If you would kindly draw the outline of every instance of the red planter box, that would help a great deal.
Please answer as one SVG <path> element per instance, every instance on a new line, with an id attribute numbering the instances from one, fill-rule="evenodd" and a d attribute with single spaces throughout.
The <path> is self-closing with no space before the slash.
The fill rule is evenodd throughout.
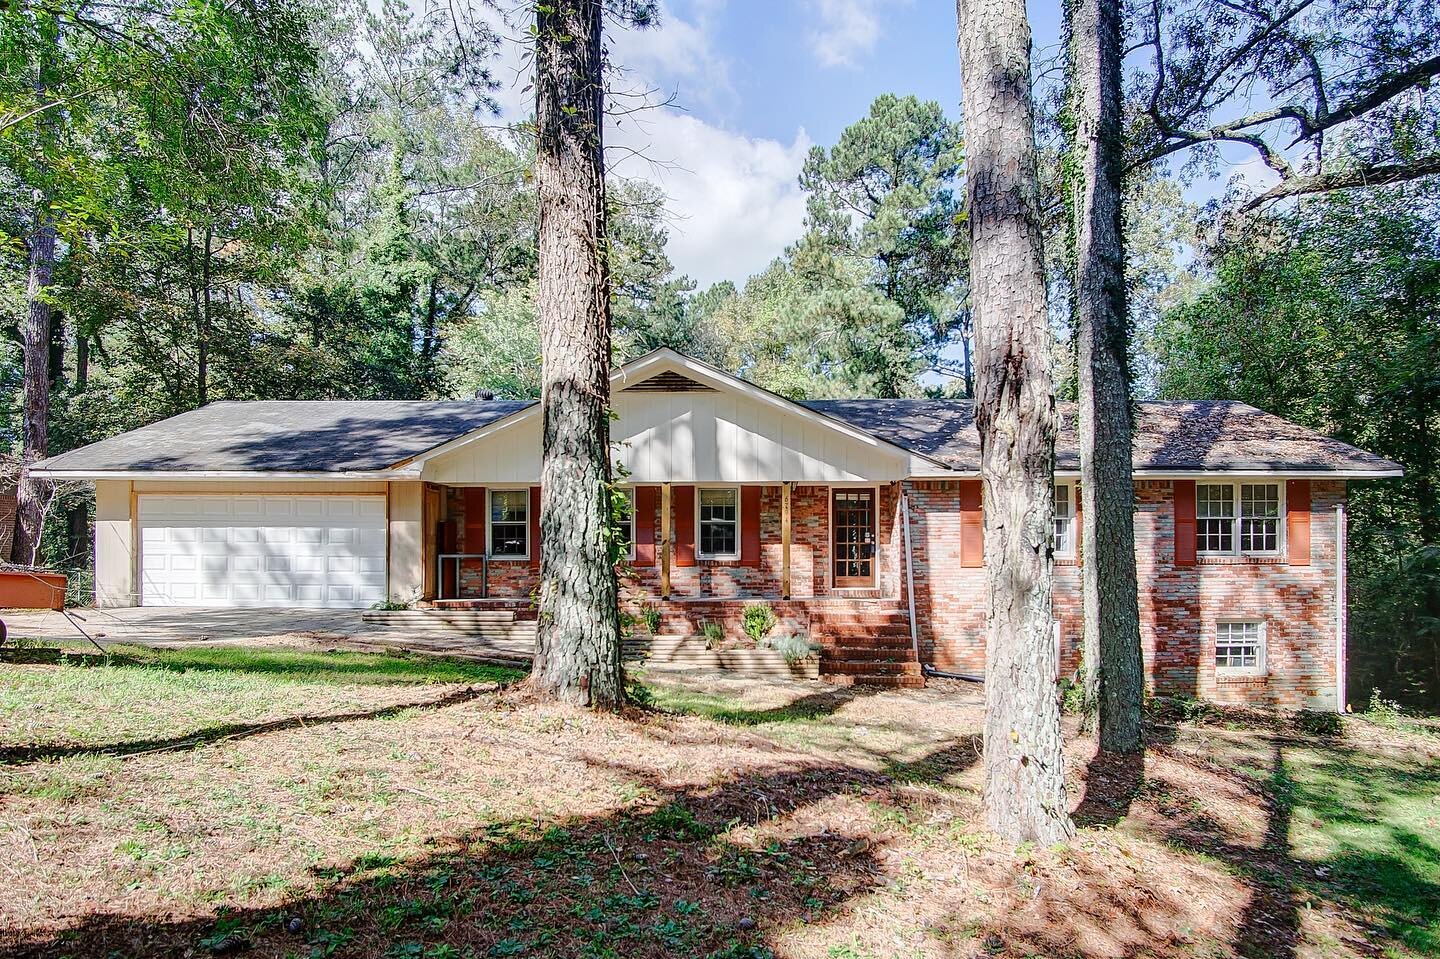
<path id="1" fill-rule="evenodd" d="M 0 571 L 0 608 L 54 609 L 59 610 L 64 608 L 67 580 L 64 575 L 49 573 L 36 573 L 16 571 Z"/>

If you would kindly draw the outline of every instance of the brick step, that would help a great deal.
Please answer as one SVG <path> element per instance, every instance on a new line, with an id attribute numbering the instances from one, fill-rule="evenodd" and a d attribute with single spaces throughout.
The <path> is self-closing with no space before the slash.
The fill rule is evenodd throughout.
<path id="1" fill-rule="evenodd" d="M 883 635 L 849 634 L 842 636 L 830 636 L 811 634 L 811 639 L 823 648 L 909 648 L 912 643 L 908 631 L 903 635 Z"/>
<path id="2" fill-rule="evenodd" d="M 908 646 L 904 647 L 823 647 L 820 652 L 821 663 L 831 662 L 864 661 L 913 661 L 914 655 L 912 650 Z"/>
<path id="3" fill-rule="evenodd" d="M 903 613 L 861 614 L 834 614 L 819 612 L 812 612 L 810 618 L 811 626 L 838 626 L 861 625 L 868 626 L 894 624 L 908 624 L 908 616 Z"/>
<path id="4" fill-rule="evenodd" d="M 841 630 L 821 630 L 812 628 L 811 635 L 819 638 L 819 641 L 836 643 L 851 637 L 873 639 L 890 639 L 908 642 L 911 634 L 909 628 L 878 627 L 880 628 L 853 628 Z"/>
<path id="5" fill-rule="evenodd" d="M 900 675 L 828 675 L 822 676 L 823 681 L 836 686 L 866 686 L 886 688 L 924 688 L 925 681 L 923 676 Z"/>
<path id="6" fill-rule="evenodd" d="M 912 661 L 906 662 L 901 661 L 889 662 L 861 661 L 863 662 L 821 662 L 821 672 L 826 675 L 922 675 L 920 663 Z"/>

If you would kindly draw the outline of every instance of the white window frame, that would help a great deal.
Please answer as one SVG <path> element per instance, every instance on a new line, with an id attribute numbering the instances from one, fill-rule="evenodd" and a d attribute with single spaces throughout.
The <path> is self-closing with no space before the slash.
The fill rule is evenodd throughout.
<path id="1" fill-rule="evenodd" d="M 1259 677 L 1267 675 L 1268 623 L 1264 618 L 1237 617 L 1216 620 L 1211 647 L 1211 654 L 1217 676 L 1228 677 Z M 1221 644 L 1221 628 L 1225 627 L 1255 625 L 1257 629 L 1257 643 L 1256 666 L 1220 666 L 1218 649 Z"/>
<path id="2" fill-rule="evenodd" d="M 695 545 L 697 558 L 701 560 L 720 561 L 736 561 L 740 559 L 743 505 L 740 486 L 724 485 L 696 486 L 695 503 Z M 708 553 L 703 551 L 701 545 L 703 541 L 702 508 L 702 494 L 707 491 L 732 491 L 735 499 L 734 541 L 735 551 L 728 553 Z"/>
<path id="3" fill-rule="evenodd" d="M 635 488 L 631 486 L 620 488 L 629 500 L 629 521 L 628 540 L 629 548 L 624 557 L 632 562 L 635 558 L 636 538 L 636 509 L 637 497 Z"/>
<path id="4" fill-rule="evenodd" d="M 1217 480 L 1210 478 L 1198 478 L 1196 482 L 1196 521 L 1197 555 L 1214 557 L 1233 556 L 1277 557 L 1284 555 L 1286 518 L 1286 483 L 1282 480 L 1273 481 L 1263 478 L 1242 478 L 1234 480 Z M 1276 522 L 1276 547 L 1272 550 L 1242 550 L 1242 522 L 1244 518 L 1242 490 L 1243 486 L 1271 486 L 1276 488 L 1277 514 L 1274 518 Z M 1199 548 L 1203 539 L 1202 524 L 1205 520 L 1199 514 L 1200 488 L 1207 486 L 1230 487 L 1233 505 L 1233 515 L 1229 517 L 1231 548 L 1227 550 L 1211 550 Z"/>
<path id="5" fill-rule="evenodd" d="M 1068 524 L 1068 545 L 1063 549 L 1056 547 L 1056 531 L 1052 524 L 1052 549 L 1054 557 L 1062 559 L 1074 559 L 1077 554 L 1076 546 L 1078 538 L 1077 508 L 1078 484 L 1072 480 L 1055 480 L 1052 485 L 1052 503 L 1054 495 L 1053 489 L 1064 487 L 1067 491 L 1068 515 L 1064 518 Z M 1057 522 L 1062 519 L 1058 512 L 1054 515 Z"/>
<path id="6" fill-rule="evenodd" d="M 485 509 L 486 529 L 485 554 L 490 561 L 507 562 L 529 561 L 532 547 L 531 538 L 531 499 L 529 487 L 491 487 L 486 489 Z M 524 496 L 525 518 L 523 523 L 525 531 L 524 535 L 526 548 L 524 554 L 496 554 L 493 549 L 494 542 L 492 526 L 493 522 L 493 498 L 496 493 L 511 493 L 514 492 L 523 492 Z"/>

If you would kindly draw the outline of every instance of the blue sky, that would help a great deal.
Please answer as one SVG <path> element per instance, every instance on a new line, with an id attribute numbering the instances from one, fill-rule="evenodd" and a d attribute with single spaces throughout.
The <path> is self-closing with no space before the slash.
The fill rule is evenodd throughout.
<path id="1" fill-rule="evenodd" d="M 669 197 L 670 256 L 677 269 L 705 285 L 725 278 L 741 285 L 799 236 L 805 201 L 795 179 L 812 144 L 832 145 L 846 126 L 863 116 L 876 96 L 888 92 L 937 100 L 951 117 L 960 119 L 960 88 L 953 0 L 662 0 L 660 28 L 646 31 L 619 31 L 610 37 L 612 60 L 620 69 L 610 79 L 612 91 L 658 91 L 670 104 L 612 119 L 607 128 L 610 168 L 618 175 L 656 181 Z M 1038 59 L 1052 57 L 1058 49 L 1060 26 L 1059 0 L 1032 0 L 1030 12 Z M 500 99 L 507 116 L 528 115 L 533 95 L 523 91 L 527 81 L 513 70 Z"/>

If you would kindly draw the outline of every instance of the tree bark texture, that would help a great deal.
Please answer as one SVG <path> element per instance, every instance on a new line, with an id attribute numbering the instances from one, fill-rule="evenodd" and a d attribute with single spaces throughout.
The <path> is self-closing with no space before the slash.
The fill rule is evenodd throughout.
<path id="1" fill-rule="evenodd" d="M 1005 839 L 1052 844 L 1073 834 L 1066 807 L 1058 691 L 1058 647 L 1054 641 L 1051 602 L 1052 485 L 1056 418 L 1050 371 L 1050 333 L 1047 322 L 1030 72 L 1030 32 L 1023 0 L 957 0 L 971 252 L 970 266 L 976 341 L 976 417 L 980 435 L 987 598 L 987 638 L 984 800 L 990 827 Z"/>
<path id="2" fill-rule="evenodd" d="M 31 464 L 47 456 L 50 397 L 50 361 L 52 308 L 46 296 L 53 279 L 57 236 L 55 223 L 48 210 L 48 200 L 41 198 L 37 204 L 33 229 L 27 243 L 28 262 L 27 309 L 22 334 L 23 367 L 22 388 L 22 453 L 17 489 L 16 527 L 11 557 L 19 564 L 35 564 L 38 560 L 48 493 L 45 482 L 30 476 Z"/>
<path id="3" fill-rule="evenodd" d="M 1082 602 L 1084 613 L 1084 678 L 1087 703 L 1095 709 L 1099 741 L 1102 750 L 1125 753 L 1142 752 L 1141 715 L 1143 687 L 1133 519 L 1132 436 L 1123 237 L 1123 138 L 1121 109 L 1122 13 L 1118 0 L 1075 0 L 1070 6 L 1069 43 L 1073 234 L 1075 242 L 1074 299 L 1076 317 L 1081 481 Z"/>
<path id="4" fill-rule="evenodd" d="M 576 704 L 616 710 L 623 702 L 617 578 L 607 552 L 609 461 L 609 370 L 611 329 L 608 270 L 605 252 L 605 193 L 603 159 L 602 6 L 600 0 L 562 0 L 558 4 L 537 6 L 536 72 L 537 180 L 539 199 L 539 273 L 537 303 L 542 342 L 543 380 L 543 455 L 541 475 L 541 571 L 539 627 L 532 683 L 539 692 Z"/>

